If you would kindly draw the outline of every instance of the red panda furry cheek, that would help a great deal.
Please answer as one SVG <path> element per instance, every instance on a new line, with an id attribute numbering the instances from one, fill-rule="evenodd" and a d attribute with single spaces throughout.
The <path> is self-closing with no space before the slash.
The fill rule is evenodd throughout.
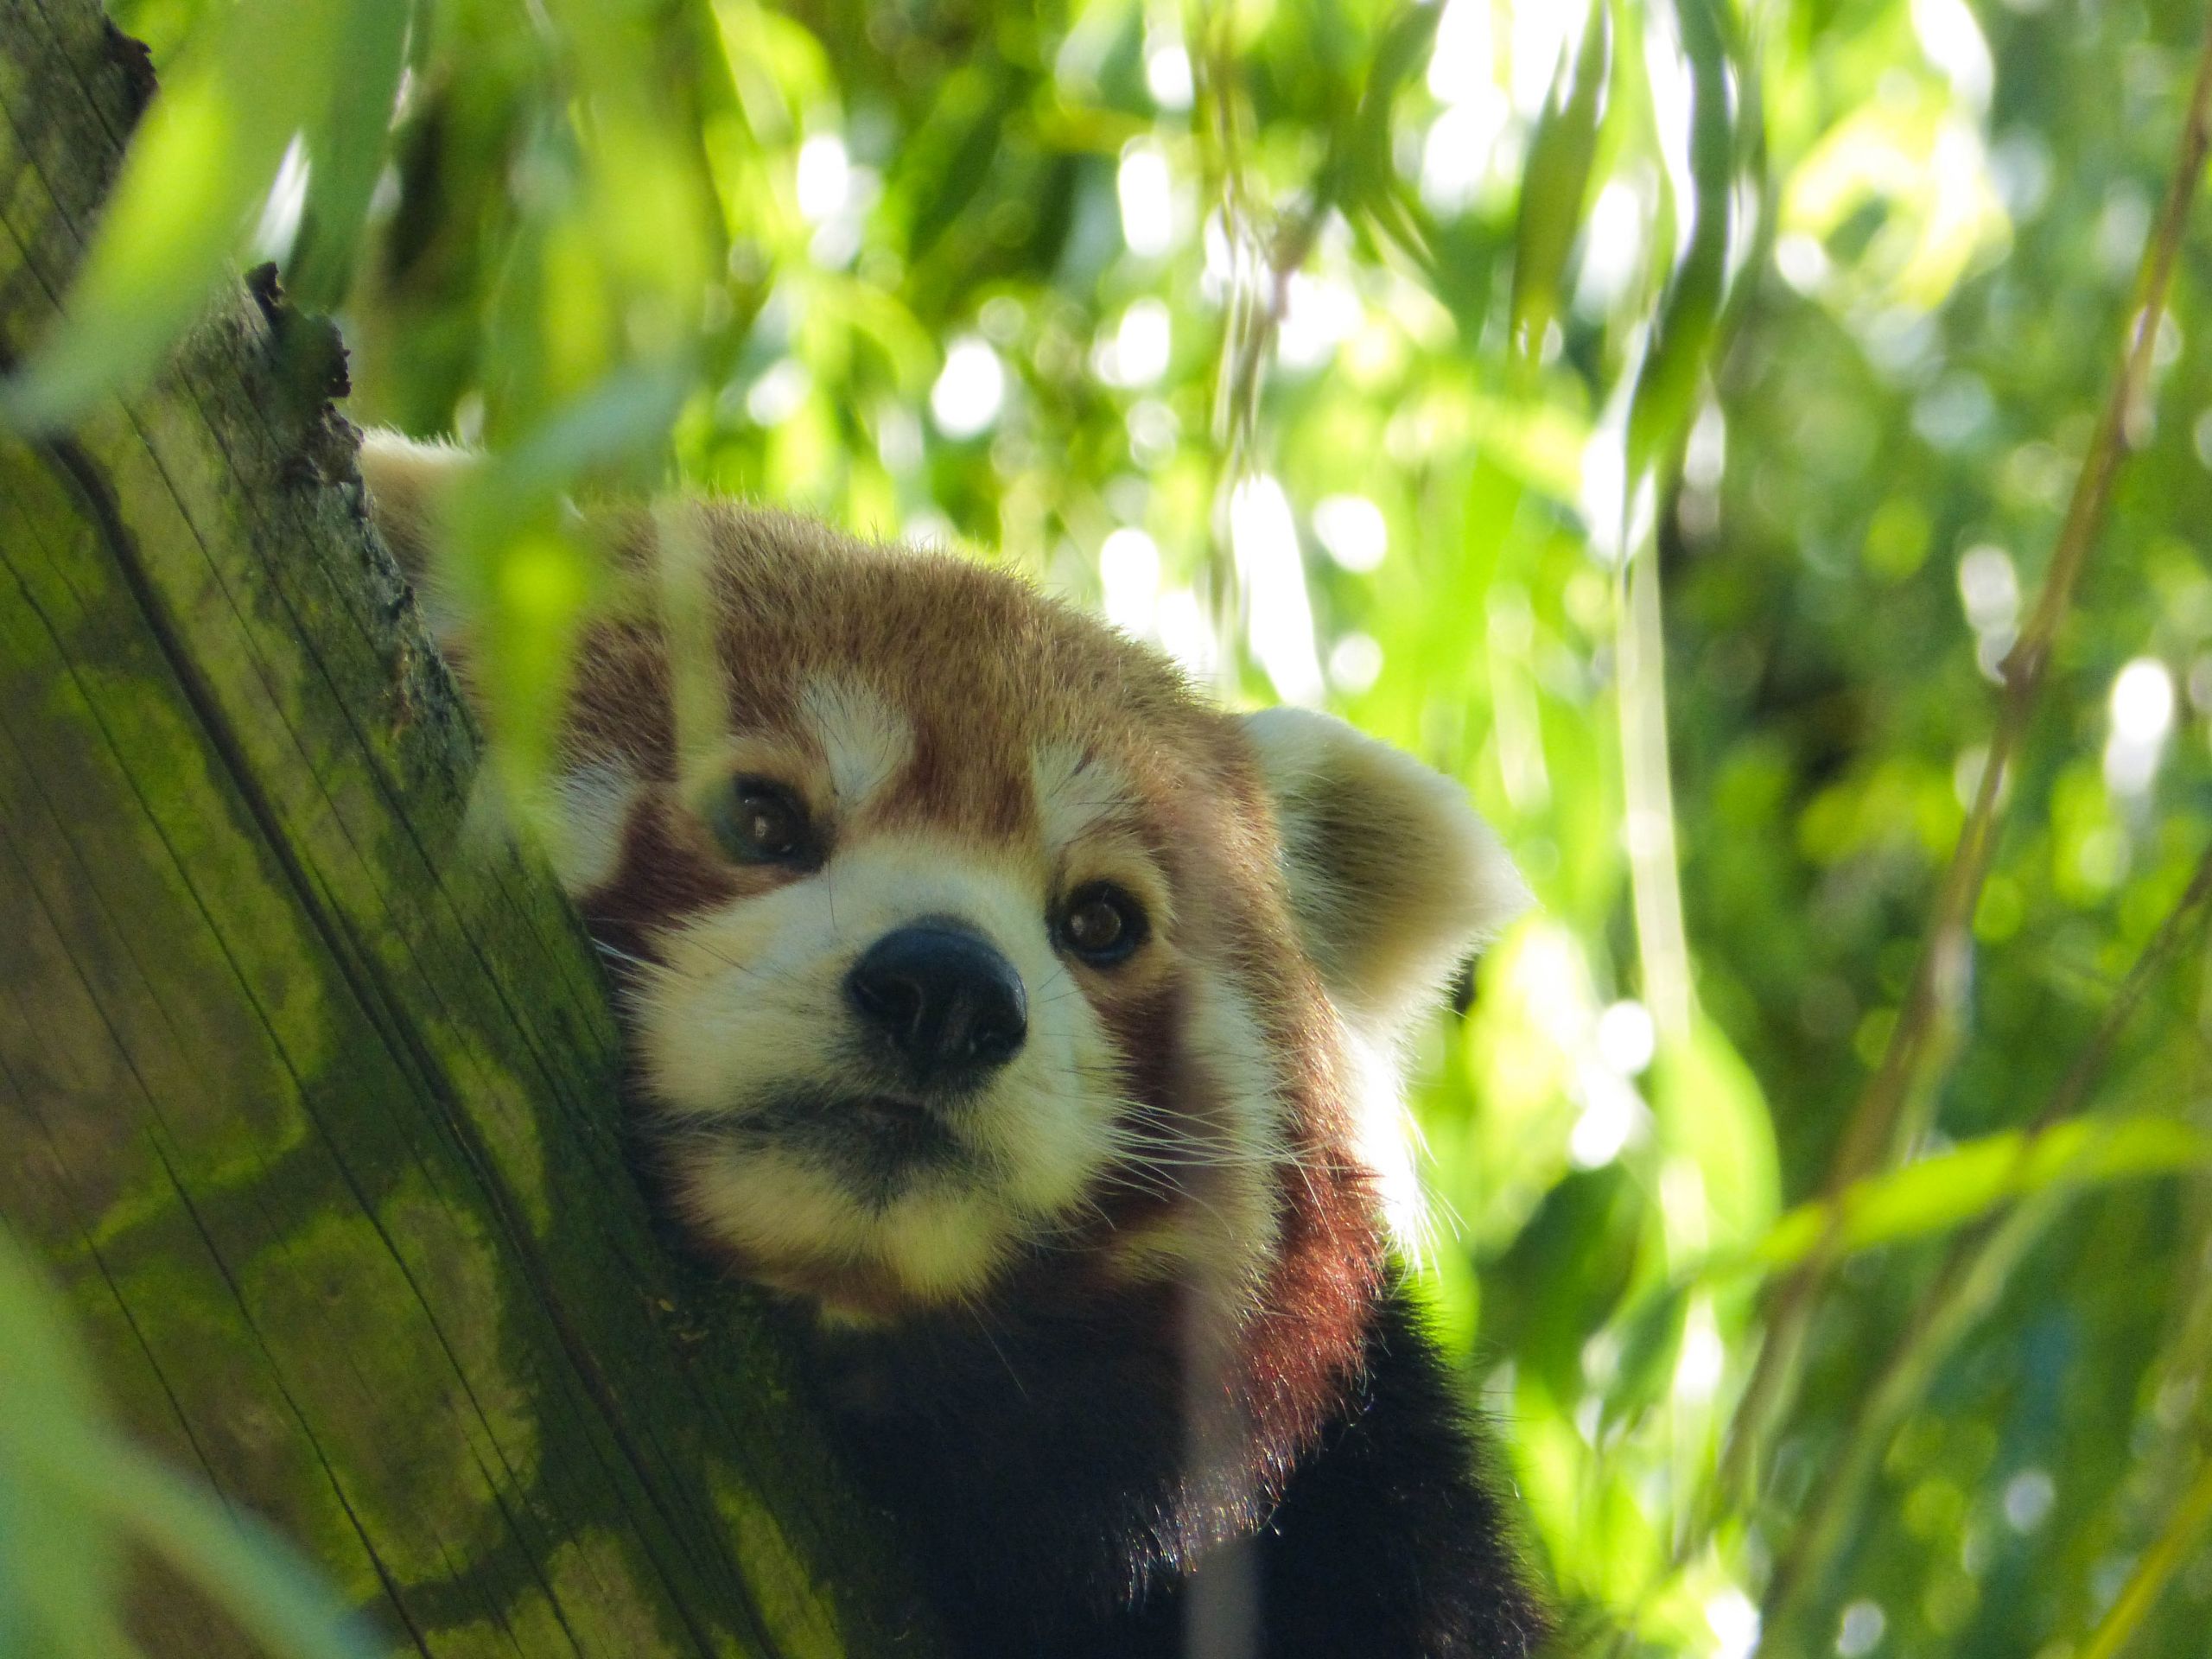
<path id="1" fill-rule="evenodd" d="M 1496 836 L 1453 781 L 1332 717 L 1301 709 L 1277 708 L 1243 717 L 1276 817 L 1290 905 L 1304 947 L 1344 1014 L 1390 1032 L 1431 996 L 1466 955 L 1490 940 L 1531 903 L 1529 890 Z"/>

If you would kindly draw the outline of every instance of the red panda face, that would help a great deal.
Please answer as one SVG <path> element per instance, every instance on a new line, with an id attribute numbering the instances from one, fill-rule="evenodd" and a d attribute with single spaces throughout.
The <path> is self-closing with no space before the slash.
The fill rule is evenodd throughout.
<path id="1" fill-rule="evenodd" d="M 685 1219 L 751 1275 L 856 1313 L 971 1299 L 1038 1256 L 1111 1258 L 1130 1273 L 1162 1251 L 1263 1260 L 1273 1238 L 1267 1175 L 1287 1156 L 1289 1112 L 1271 1049 L 1326 1047 L 1325 1007 L 1281 900 L 1264 785 L 1238 726 L 1196 699 L 1159 658 L 1006 577 L 950 559 L 835 543 L 794 522 L 705 511 L 678 532 L 696 540 L 712 632 L 613 627 L 588 645 L 572 718 L 565 871 L 588 920 L 626 956 L 623 995 L 653 1139 Z M 645 535 L 665 562 L 671 527 L 665 515 Z"/>
<path id="2" fill-rule="evenodd" d="M 1133 1175 L 1147 1157 L 1130 1047 L 1187 976 L 1175 889 L 1205 877 L 1202 861 L 1173 858 L 1168 842 L 1182 814 L 1160 811 L 1112 755 L 1104 734 L 1055 732 L 1032 707 L 931 707 L 926 674 L 896 696 L 853 663 L 830 666 L 799 650 L 793 663 L 752 664 L 764 678 L 790 675 L 772 699 L 786 713 L 735 733 L 660 803 L 695 858 L 721 859 L 728 894 L 649 923 L 627 995 L 639 1058 L 679 1200 L 692 1224 L 760 1277 L 855 1307 L 942 1301 L 978 1294 L 1015 1255 L 1076 1243 L 1121 1167 Z M 1274 1137 L 1272 1103 L 1252 1101 L 1254 1135 Z"/>
<path id="3" fill-rule="evenodd" d="M 556 866 L 615 968 L 650 1145 L 692 1235 L 750 1276 L 858 1318 L 982 1299 L 1039 1270 L 1107 1281 L 1196 1276 L 1238 1294 L 1256 1291 L 1319 1172 L 1371 1217 L 1372 1193 L 1355 1176 L 1376 1161 L 1360 1116 L 1405 1014 L 1521 898 L 1511 868 L 1452 785 L 1333 721 L 1287 710 L 1239 719 L 1196 696 L 1166 659 L 1007 575 L 958 559 L 856 544 L 802 520 L 723 505 L 690 505 L 594 520 L 628 590 L 581 644 L 549 812 Z M 411 450 L 364 457 L 385 532 L 409 555 Z M 466 624 L 446 632 L 466 670 Z"/>

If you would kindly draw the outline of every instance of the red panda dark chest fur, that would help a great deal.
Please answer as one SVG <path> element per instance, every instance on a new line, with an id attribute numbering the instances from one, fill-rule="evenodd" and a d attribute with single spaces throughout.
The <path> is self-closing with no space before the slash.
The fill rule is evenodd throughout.
<path id="1" fill-rule="evenodd" d="M 588 516 L 614 594 L 580 640 L 551 778 L 531 815 L 610 968 L 628 1046 L 632 1126 L 650 1179 L 689 1245 L 807 1309 L 820 1386 L 855 1474 L 899 1517 L 963 1655 L 1060 1659 L 1496 1659 L 1532 1652 L 1544 1630 L 1454 1385 L 1393 1266 L 1385 1211 L 1399 1162 L 1393 1052 L 1446 976 L 1524 901 L 1510 863 L 1453 785 L 1338 721 L 1297 710 L 1234 716 L 1196 696 L 1163 657 L 1007 575 L 952 557 L 854 543 L 804 519 L 696 500 Z M 441 499 L 469 458 L 372 434 L 361 458 L 377 524 L 411 574 L 465 684 L 471 626 L 435 574 Z"/>

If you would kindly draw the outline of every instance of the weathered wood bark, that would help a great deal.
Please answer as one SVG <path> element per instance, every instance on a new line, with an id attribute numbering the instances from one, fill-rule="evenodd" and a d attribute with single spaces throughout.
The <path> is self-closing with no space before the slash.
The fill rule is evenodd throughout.
<path id="1" fill-rule="evenodd" d="M 434 1656 L 879 1655 L 925 1646 L 870 1517 L 845 1500 L 760 1310 L 665 1251 L 622 1159 L 609 1079 L 614 1036 L 586 941 L 537 860 L 481 834 L 468 810 L 477 741 L 393 569 L 365 524 L 349 432 L 326 403 L 343 360 L 327 328 L 239 289 L 161 380 L 55 442 L 0 443 L 0 1216 L 63 1274 L 131 1425 L 300 1541 L 402 1650 Z M 0 0 L 0 353 L 20 353 L 52 321 L 149 80 L 142 54 L 107 28 L 94 0 Z M 150 1595 L 137 1624 L 154 1652 L 209 1656 L 240 1648 L 208 1609 Z"/>

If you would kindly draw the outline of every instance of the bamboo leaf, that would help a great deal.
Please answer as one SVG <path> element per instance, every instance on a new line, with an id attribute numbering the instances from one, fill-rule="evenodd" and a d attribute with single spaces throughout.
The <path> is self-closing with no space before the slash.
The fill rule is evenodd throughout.
<path id="1" fill-rule="evenodd" d="M 83 1438 L 79 1424 L 98 1394 L 90 1367 L 59 1297 L 5 1232 L 0 1230 L 0 1536 L 9 1546 L 0 1555 L 0 1653 L 11 1655 L 56 1651 L 92 1659 L 121 1650 L 113 1611 L 121 1562 L 118 1537 L 97 1509 L 44 1465 L 50 1446 Z"/>
<path id="2" fill-rule="evenodd" d="M 1676 207 L 1689 213 L 1690 227 L 1661 308 L 1633 395 L 1629 423 L 1628 457 L 1630 484 L 1643 476 L 1660 451 L 1685 429 L 1703 374 L 1724 296 L 1731 226 L 1734 153 L 1734 80 L 1723 0 L 1676 0 L 1674 13 L 1690 79 L 1688 151 L 1690 200 Z"/>
<path id="3" fill-rule="evenodd" d="M 67 1474 L 82 1503 L 99 1509 L 204 1590 L 270 1650 L 293 1659 L 372 1659 L 385 1650 L 325 1586 L 313 1567 L 256 1516 L 225 1509 L 214 1497 L 122 1440 L 100 1433 L 67 1446 Z"/>
<path id="4" fill-rule="evenodd" d="M 1619 1365 L 1605 1399 L 1604 1417 L 1608 1425 L 1629 1421 L 1664 1397 L 1678 1360 L 1689 1305 L 1689 1290 L 1684 1286 L 1667 1286 L 1637 1303 L 1622 1324 Z"/>
<path id="5" fill-rule="evenodd" d="M 2118 1121 L 2075 1119 L 2033 1134 L 2009 1131 L 1980 1138 L 1850 1186 L 1834 1206 L 1817 1202 L 1800 1205 L 1779 1220 L 1751 1253 L 1752 1261 L 1769 1269 L 1791 1266 L 1811 1255 L 1836 1211 L 1842 1249 L 1851 1253 L 1935 1234 L 1977 1220 L 2008 1201 L 2056 1186 L 2085 1187 L 2212 1166 L 2212 1135 L 2171 1119 L 2143 1117 Z"/>
<path id="6" fill-rule="evenodd" d="M 288 145 L 323 99 L 334 64 L 340 15 L 328 7 L 283 0 L 245 0 L 231 12 L 195 62 L 156 97 L 131 148 L 60 328 L 0 391 L 0 425 L 29 431 L 67 426 L 106 391 L 140 380 L 199 316 L 269 190 Z"/>
<path id="7" fill-rule="evenodd" d="M 103 1659 L 137 1651 L 116 1624 L 114 1588 L 121 1541 L 129 1537 L 156 1550 L 275 1651 L 294 1659 L 367 1659 L 378 1649 L 302 1559 L 261 1522 L 227 1510 L 219 1498 L 127 1443 L 104 1417 L 89 1364 L 59 1296 L 7 1236 L 0 1233 L 0 1536 L 10 1540 L 4 1563 L 18 1573 L 0 1578 L 0 1653 L 55 1653 Z"/>
<path id="8" fill-rule="evenodd" d="M 1391 155 L 1392 117 L 1399 95 L 1416 76 L 1432 50 L 1441 6 L 1414 5 L 1404 8 L 1391 21 L 1379 39 L 1343 157 L 1345 172 L 1342 193 L 1345 202 L 1383 207 L 1391 199 L 1397 181 Z"/>
<path id="9" fill-rule="evenodd" d="M 1779 1209 L 1780 1177 L 1772 1120 L 1757 1079 L 1718 1027 L 1707 1018 L 1697 1017 L 1684 1039 L 1662 1045 L 1653 1077 L 1652 1105 L 1658 1122 L 1661 1145 L 1669 1159 L 1680 1159 L 1698 1173 L 1694 1190 L 1667 1205 L 1669 1234 L 1692 1229 L 1722 1249 L 1732 1240 L 1748 1243 L 1764 1236 Z M 1692 1217 L 1674 1213 L 1694 1198 L 1699 1214 Z"/>
<path id="10" fill-rule="evenodd" d="M 2146 1551 L 2082 1652 L 2083 1659 L 2113 1659 L 2124 1650 L 2174 1574 L 2189 1559 L 2189 1553 L 2212 1519 L 2212 1459 L 2208 1458 L 2175 1508 L 2153 1546 Z"/>
<path id="11" fill-rule="evenodd" d="M 328 309 L 341 302 L 349 284 L 362 225 L 385 156 L 410 18 L 411 0 L 352 0 L 337 22 L 337 50 L 346 72 L 334 77 L 330 94 L 308 130 L 307 152 L 311 169 L 300 228 L 284 274 L 296 302 L 308 309 Z"/>
<path id="12" fill-rule="evenodd" d="M 1561 280 L 1582 217 L 1597 143 L 1604 117 L 1612 45 L 1611 10 L 1605 0 L 1592 0 L 1571 57 L 1562 50 L 1562 73 L 1535 126 L 1520 191 L 1510 310 L 1512 347 L 1523 362 L 1534 360 L 1560 304 Z"/>

